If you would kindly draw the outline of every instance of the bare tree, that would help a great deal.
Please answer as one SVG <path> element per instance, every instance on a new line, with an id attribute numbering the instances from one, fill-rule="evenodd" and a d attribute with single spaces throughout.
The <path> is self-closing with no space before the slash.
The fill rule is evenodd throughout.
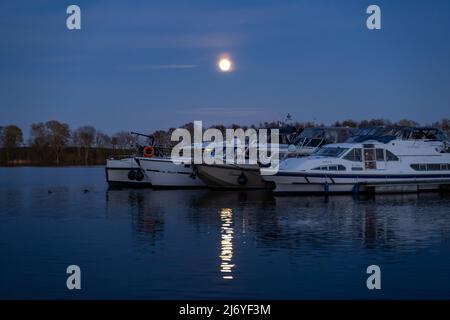
<path id="1" fill-rule="evenodd" d="M 369 122 L 369 126 L 382 126 L 389 125 L 392 123 L 388 120 L 384 119 L 371 119 Z"/>
<path id="2" fill-rule="evenodd" d="M 356 121 L 349 119 L 342 121 L 342 126 L 345 127 L 352 128 L 356 128 L 358 127 L 358 123 Z"/>
<path id="3" fill-rule="evenodd" d="M 210 128 L 214 128 L 219 130 L 222 134 L 224 137 L 226 133 L 226 127 L 224 125 L 220 124 L 217 124 L 215 125 L 210 126 Z"/>
<path id="4" fill-rule="evenodd" d="M 55 120 L 52 120 L 45 123 L 45 126 L 47 130 L 48 136 L 48 141 L 50 146 L 53 150 L 56 156 L 56 164 L 59 165 L 61 156 L 62 149 L 66 146 L 68 141 L 70 137 L 70 130 L 69 125 L 65 123 L 61 123 Z"/>
<path id="5" fill-rule="evenodd" d="M 113 150 L 115 150 L 118 144 L 118 140 L 117 136 L 113 136 L 111 139 L 111 143 Z"/>
<path id="6" fill-rule="evenodd" d="M 45 123 L 41 122 L 37 123 L 32 123 L 30 127 L 29 145 L 33 150 L 35 154 L 37 154 L 39 161 L 43 160 L 46 149 L 49 145 L 49 135 L 46 128 Z"/>
<path id="7" fill-rule="evenodd" d="M 79 127 L 76 131 L 76 134 L 78 137 L 84 150 L 84 161 L 85 165 L 88 165 L 89 151 L 95 140 L 96 133 L 96 129 L 94 127 L 90 126 L 81 126 L 83 127 Z"/>
<path id="8" fill-rule="evenodd" d="M 95 136 L 95 144 L 97 148 L 105 148 L 110 147 L 111 143 L 111 138 L 106 134 L 98 130 Z"/>
<path id="9" fill-rule="evenodd" d="M 444 118 L 442 120 L 441 118 L 440 125 L 441 129 L 447 132 L 450 132 L 450 119 Z"/>
<path id="10" fill-rule="evenodd" d="M 359 127 L 362 128 L 366 128 L 370 126 L 369 121 L 365 120 L 363 120 L 359 123 Z"/>
<path id="11" fill-rule="evenodd" d="M 437 127 L 448 133 L 450 133 L 450 119 L 444 118 L 439 121 L 435 122 L 434 122 L 432 126 Z"/>
<path id="12" fill-rule="evenodd" d="M 19 145 L 23 143 L 23 135 L 22 131 L 18 126 L 14 125 L 9 125 L 4 127 L 1 131 L 0 141 L 2 145 L 6 150 L 6 158 L 8 162 L 10 158 L 11 149 L 18 147 Z"/>
<path id="13" fill-rule="evenodd" d="M 77 130 L 73 130 L 71 136 L 71 141 L 72 145 L 76 148 L 77 152 L 77 159 L 79 162 L 82 158 L 82 156 L 81 153 L 83 144 L 80 138 Z"/>
<path id="14" fill-rule="evenodd" d="M 192 122 L 188 122 L 190 123 L 187 123 L 181 126 L 181 128 L 183 128 L 189 131 L 189 132 L 192 138 L 193 136 L 194 138 L 194 123 Z"/>
<path id="15" fill-rule="evenodd" d="M 363 120 L 359 123 L 359 127 L 362 128 L 372 127 L 389 125 L 392 123 L 388 120 L 382 119 L 372 119 L 370 120 Z"/>
<path id="16" fill-rule="evenodd" d="M 113 140 L 114 138 L 117 142 L 116 146 L 117 145 L 119 149 L 129 149 L 134 147 L 137 141 L 137 138 L 133 135 L 132 135 L 128 132 L 126 132 L 122 131 L 115 134 L 114 133 Z"/>
<path id="17" fill-rule="evenodd" d="M 402 119 L 400 120 L 395 124 L 401 126 L 414 127 L 419 126 L 419 123 L 413 120 L 406 119 Z"/>
<path id="18" fill-rule="evenodd" d="M 169 145 L 170 145 L 170 138 L 169 133 L 163 130 L 157 130 L 152 133 L 152 135 L 154 138 L 154 144 L 160 146 L 165 147 Z"/>
<path id="19" fill-rule="evenodd" d="M 41 122 L 37 122 L 39 123 L 32 123 L 30 127 L 30 134 L 29 143 L 31 146 L 35 146 L 39 148 L 43 148 L 44 146 L 48 145 L 48 134 L 47 129 L 45 123 Z"/>

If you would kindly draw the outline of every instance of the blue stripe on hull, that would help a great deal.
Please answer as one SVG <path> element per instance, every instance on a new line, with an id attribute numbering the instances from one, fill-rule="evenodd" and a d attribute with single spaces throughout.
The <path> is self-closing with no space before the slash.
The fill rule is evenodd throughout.
<path id="1" fill-rule="evenodd" d="M 408 179 L 412 178 L 416 179 L 431 178 L 446 178 L 450 179 L 450 174 L 431 174 L 423 175 L 405 174 L 401 175 L 385 174 L 375 174 L 371 175 L 365 174 L 338 174 L 304 173 L 279 172 L 273 176 L 297 177 L 312 178 L 310 177 L 325 178 L 343 178 L 358 179 L 362 178 L 369 179 Z"/>

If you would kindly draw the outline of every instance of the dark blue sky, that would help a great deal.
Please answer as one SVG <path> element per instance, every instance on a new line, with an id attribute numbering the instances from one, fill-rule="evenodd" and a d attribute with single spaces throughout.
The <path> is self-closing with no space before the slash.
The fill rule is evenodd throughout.
<path id="1" fill-rule="evenodd" d="M 15 122 L 27 132 L 31 122 L 55 119 L 67 122 L 73 127 L 90 124 L 108 133 L 124 130 L 151 131 L 158 128 L 165 129 L 195 120 L 204 120 L 207 124 L 256 123 L 260 121 L 281 120 L 289 111 L 297 121 L 316 121 L 328 124 L 336 120 L 386 117 L 394 121 L 406 117 L 424 123 L 450 116 L 450 0 L 420 1 L 393 0 L 385 1 L 266 1 L 200 1 L 80 1 L 42 0 L 38 1 L 0 1 L 0 126 Z M 376 3 L 382 8 L 382 31 L 369 31 L 366 27 L 366 7 Z M 71 4 L 80 5 L 82 12 L 82 31 L 66 30 L 66 7 Z M 236 72 L 226 74 L 217 72 L 216 59 L 222 53 L 229 53 L 236 63 Z"/>

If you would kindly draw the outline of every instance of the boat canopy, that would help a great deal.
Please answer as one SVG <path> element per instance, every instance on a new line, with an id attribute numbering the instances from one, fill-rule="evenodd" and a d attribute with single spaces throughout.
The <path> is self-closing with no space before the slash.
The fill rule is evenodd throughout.
<path id="1" fill-rule="evenodd" d="M 300 147 L 318 147 L 325 144 L 336 143 L 344 142 L 353 134 L 355 130 L 351 128 L 331 127 L 313 127 L 309 128 L 305 128 L 290 144 Z"/>
<path id="2" fill-rule="evenodd" d="M 383 143 L 388 143 L 393 140 L 395 140 L 398 138 L 394 136 L 385 136 L 367 135 L 363 135 L 361 136 L 357 136 L 351 141 L 357 143 L 361 143 L 366 141 L 373 140 Z"/>
<path id="3" fill-rule="evenodd" d="M 443 141 L 447 141 L 449 136 L 441 130 L 437 128 L 429 127 L 417 127 L 395 126 L 386 126 L 384 127 L 375 127 L 361 128 L 346 142 L 358 142 L 362 136 L 381 137 L 387 136 L 390 137 L 394 137 L 395 139 L 408 140 L 422 140 Z"/>

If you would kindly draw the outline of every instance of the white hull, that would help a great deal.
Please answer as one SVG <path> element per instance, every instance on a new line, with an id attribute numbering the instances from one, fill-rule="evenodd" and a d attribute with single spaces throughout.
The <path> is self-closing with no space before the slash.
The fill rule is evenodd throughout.
<path id="1" fill-rule="evenodd" d="M 376 174 L 369 178 L 349 177 L 339 177 L 339 175 L 327 176 L 310 175 L 306 174 L 302 176 L 291 176 L 285 175 L 265 176 L 264 179 L 275 183 L 276 187 L 274 191 L 280 193 L 346 193 L 359 192 L 382 193 L 415 192 L 430 190 L 438 190 L 446 186 L 450 185 L 450 178 L 434 177 L 409 177 L 405 176 L 405 178 L 380 176 L 377 179 Z"/>
<path id="2" fill-rule="evenodd" d="M 361 143 L 344 143 L 327 145 L 310 157 L 287 159 L 281 162 L 278 173 L 272 176 L 263 176 L 264 180 L 274 182 L 276 186 L 275 192 L 313 192 L 317 193 L 352 192 L 372 192 L 377 193 L 400 192 L 414 192 L 440 189 L 450 185 L 450 155 L 442 142 L 397 140 L 390 137 L 375 139 L 369 137 Z"/>
<path id="3" fill-rule="evenodd" d="M 149 177 L 142 170 L 143 176 L 143 180 L 139 181 L 135 179 L 129 179 L 129 172 L 133 170 L 141 170 L 140 166 L 137 163 L 134 158 L 125 158 L 123 159 L 108 159 L 105 170 L 106 172 L 106 179 L 109 185 L 114 186 L 150 186 L 151 184 Z"/>
<path id="4" fill-rule="evenodd" d="M 173 163 L 170 159 L 162 158 L 138 158 L 142 169 L 143 169 L 154 187 L 203 187 L 207 186 L 197 177 L 192 174 L 193 165 L 189 163 L 179 164 Z"/>
<path id="5" fill-rule="evenodd" d="M 196 174 L 206 183 L 208 187 L 219 188 L 248 188 L 259 189 L 272 187 L 272 183 L 267 182 L 262 179 L 258 165 L 252 165 L 248 164 L 244 165 L 235 165 L 227 164 L 217 165 L 219 164 L 209 165 L 203 164 L 201 165 L 196 165 Z"/>

